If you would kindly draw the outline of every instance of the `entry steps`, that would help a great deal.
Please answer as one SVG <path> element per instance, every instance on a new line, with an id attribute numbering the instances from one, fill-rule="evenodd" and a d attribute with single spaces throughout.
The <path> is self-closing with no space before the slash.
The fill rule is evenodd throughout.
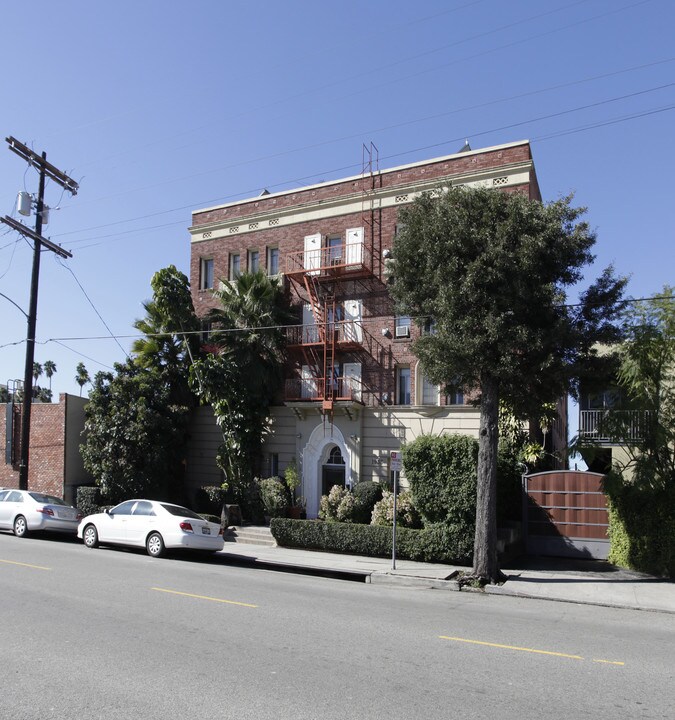
<path id="1" fill-rule="evenodd" d="M 244 525 L 242 526 L 236 526 L 228 528 L 224 535 L 225 542 L 243 543 L 248 544 L 274 547 L 277 543 L 272 535 L 269 527 L 265 526 Z"/>

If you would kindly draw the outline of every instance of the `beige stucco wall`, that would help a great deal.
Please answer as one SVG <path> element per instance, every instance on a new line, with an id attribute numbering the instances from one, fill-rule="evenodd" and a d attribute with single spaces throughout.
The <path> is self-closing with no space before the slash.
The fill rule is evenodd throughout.
<path id="1" fill-rule="evenodd" d="M 308 517 L 316 516 L 321 484 L 321 468 L 331 447 L 338 445 L 345 460 L 346 482 L 353 485 L 362 480 L 389 481 L 388 460 L 390 451 L 400 449 L 405 442 L 409 442 L 423 434 L 466 434 L 478 438 L 479 410 L 470 406 L 446 407 L 435 406 L 415 407 L 390 406 L 379 408 L 368 408 L 352 405 L 346 408 L 336 408 L 332 421 L 324 418 L 317 408 L 306 405 L 302 407 L 273 407 L 271 428 L 263 444 L 262 471 L 265 476 L 271 472 L 271 456 L 278 455 L 279 471 L 282 475 L 287 464 L 295 457 L 300 468 L 302 480 L 298 493 L 307 499 Z M 222 481 L 222 475 L 215 462 L 216 451 L 221 441 L 221 435 L 209 407 L 201 407 L 194 412 L 189 449 L 187 471 L 188 488 L 192 492 L 203 485 L 219 485 Z M 406 478 L 401 478 L 404 487 Z"/>

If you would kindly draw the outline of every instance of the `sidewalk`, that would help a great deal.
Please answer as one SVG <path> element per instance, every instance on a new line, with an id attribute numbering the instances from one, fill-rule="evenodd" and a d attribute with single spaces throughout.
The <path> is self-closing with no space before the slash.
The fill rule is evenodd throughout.
<path id="1" fill-rule="evenodd" d="M 502 586 L 487 586 L 484 591 L 464 587 L 461 592 L 484 592 L 488 594 L 532 598 L 622 608 L 675 613 L 675 583 L 634 572 L 621 569 L 600 561 L 535 558 L 523 558 L 521 562 L 507 563 L 502 569 L 509 579 Z M 278 571 L 320 575 L 402 587 L 443 589 L 454 591 L 461 590 L 455 576 L 467 567 L 422 563 L 398 559 L 394 571 L 391 558 L 376 558 L 279 547 L 260 546 L 240 543 L 226 543 L 218 556 L 231 563 Z"/>

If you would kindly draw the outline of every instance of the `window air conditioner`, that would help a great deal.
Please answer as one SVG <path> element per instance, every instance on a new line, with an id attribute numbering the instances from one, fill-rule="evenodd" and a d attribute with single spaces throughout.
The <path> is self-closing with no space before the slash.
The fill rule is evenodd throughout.
<path id="1" fill-rule="evenodd" d="M 331 266 L 335 266 L 343 264 L 342 263 L 342 258 L 340 257 L 332 257 L 330 262 Z"/>
<path id="2" fill-rule="evenodd" d="M 395 338 L 406 338 L 410 336 L 410 328 L 407 324 L 403 326 L 397 326 L 395 329 Z"/>

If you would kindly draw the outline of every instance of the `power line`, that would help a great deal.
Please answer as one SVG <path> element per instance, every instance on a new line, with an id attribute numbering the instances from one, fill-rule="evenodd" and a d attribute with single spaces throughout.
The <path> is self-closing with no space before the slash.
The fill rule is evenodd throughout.
<path id="1" fill-rule="evenodd" d="M 380 83 L 376 86 L 345 95 L 333 99 L 333 101 L 350 97 L 376 88 L 380 88 L 392 82 L 397 83 L 424 73 L 433 71 L 439 67 L 444 67 L 473 59 L 491 53 L 533 40 L 583 24 L 590 22 L 652 2 L 654 0 L 640 0 L 619 8 L 615 8 L 606 12 L 551 30 L 531 36 L 522 40 L 512 42 L 483 52 L 476 55 L 460 58 L 449 63 L 426 70 L 416 74 L 403 77 L 399 77 L 395 80 L 388 83 Z M 126 195 L 133 192 L 138 192 L 143 190 L 197 177 L 235 168 L 245 164 L 267 160 L 298 152 L 302 150 L 310 149 L 314 149 L 333 142 L 337 142 L 354 137 L 361 137 L 364 133 L 360 133 L 355 135 L 331 141 L 326 141 L 310 145 L 304 147 L 272 154 L 254 159 L 241 162 L 172 179 L 138 188 L 122 191 L 116 194 L 90 200 L 85 202 L 97 202 L 104 199 Z M 544 12 L 530 17 L 475 36 L 469 39 L 475 39 L 527 22 L 533 19 L 537 19 L 546 15 L 553 14 L 562 10 L 566 10 L 576 5 L 581 4 L 588 0 L 577 0 L 577 1 L 554 10 Z M 316 92 L 316 87 L 311 90 L 290 97 L 292 98 L 285 98 L 286 101 L 290 99 L 297 99 L 311 93 Z M 263 110 L 277 103 L 272 103 L 252 109 L 251 112 Z M 353 76 L 347 79 L 353 80 L 367 74 L 372 74 L 373 70 Z M 386 69 L 391 66 L 397 65 L 405 60 L 399 60 L 394 63 L 377 69 Z M 440 47 L 444 48 L 465 42 L 467 40 L 463 40 Z M 344 77 L 338 82 L 345 82 Z M 83 205 L 80 201 L 79 205 Z M 462 136 L 465 137 L 466 133 Z M 329 85 L 323 87 L 329 87 Z"/>
<path id="2" fill-rule="evenodd" d="M 227 334 L 279 330 L 303 326 L 302 322 L 293 324 L 280 324 L 265 326 L 258 326 L 235 328 L 214 328 L 210 330 L 176 331 L 169 331 L 154 333 L 143 333 L 113 336 L 114 339 L 132 340 L 142 338 L 165 337 L 169 335 L 180 337 L 203 335 L 208 333 Z M 637 298 L 628 298 L 617 301 L 617 305 L 629 305 L 641 302 L 666 301 L 675 302 L 675 296 L 671 295 L 664 296 L 652 296 Z M 62 344 L 63 342 L 109 340 L 110 336 L 79 336 L 77 337 L 50 338 L 39 343 L 45 345 L 51 342 Z M 595 302 L 555 304 L 555 307 L 569 309 L 586 306 L 601 305 L 602 301 Z M 373 322 L 382 318 L 392 317 L 385 315 L 371 317 L 358 321 L 341 321 L 363 326 L 364 322 Z M 422 316 L 411 316 L 411 320 L 422 322 L 433 318 L 429 315 Z"/>
<path id="3" fill-rule="evenodd" d="M 121 351 L 128 357 L 127 353 L 118 341 L 96 307 L 71 268 L 69 266 L 65 265 L 59 261 L 60 265 L 70 272 L 72 276 L 94 311 L 108 331 L 110 335 L 116 342 Z"/>
<path id="4" fill-rule="evenodd" d="M 478 137 L 529 124 L 558 117 L 609 104 L 630 98 L 665 89 L 675 86 L 675 82 L 643 90 L 553 113 L 482 131 L 472 133 L 471 137 Z M 631 120 L 642 117 L 673 109 L 673 105 L 666 107 L 628 115 L 543 136 L 538 136 L 536 140 L 544 140 Z M 184 219 L 163 224 L 128 230 L 72 241 L 71 246 L 83 242 L 91 243 L 79 247 L 80 250 L 101 244 L 90 242 L 94 240 L 99 240 L 184 224 Z M 461 142 L 466 136 L 462 135 L 451 139 L 447 139 L 440 142 L 384 156 L 383 160 L 393 159 L 454 143 Z M 180 207 L 129 220 L 95 226 L 102 228 L 168 213 L 190 208 L 195 206 L 191 205 Z M 307 176 L 301 180 L 309 179 L 360 167 L 356 164 Z M 289 184 L 287 180 L 282 182 L 267 186 L 271 188 Z M 243 192 L 236 195 L 220 199 L 224 200 L 241 196 Z M 252 190 L 244 194 L 256 192 Z M 73 233 L 85 231 L 73 231 Z"/>

